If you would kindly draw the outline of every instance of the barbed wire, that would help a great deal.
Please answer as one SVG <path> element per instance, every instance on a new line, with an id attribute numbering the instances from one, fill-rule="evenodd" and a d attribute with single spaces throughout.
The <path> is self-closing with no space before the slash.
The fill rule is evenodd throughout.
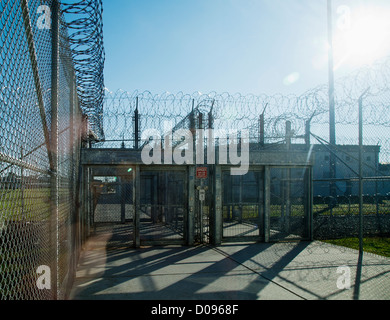
<path id="1" fill-rule="evenodd" d="M 321 85 L 307 91 L 301 95 L 247 95 L 211 92 L 207 94 L 196 92 L 192 94 L 176 93 L 153 94 L 148 91 L 143 92 L 135 91 L 131 93 L 123 90 L 112 92 L 106 89 L 104 113 L 104 125 L 106 133 L 106 139 L 129 140 L 133 139 L 132 119 L 134 110 L 138 108 L 141 120 L 141 130 L 153 128 L 162 132 L 169 122 L 173 128 L 196 107 L 205 114 L 212 113 L 214 129 L 249 129 L 252 137 L 257 137 L 259 133 L 259 117 L 264 111 L 265 135 L 269 140 L 276 140 L 285 135 L 285 121 L 291 121 L 295 135 L 304 135 L 306 122 L 310 120 L 313 127 L 317 126 L 323 129 L 329 122 L 329 85 Z M 387 111 L 390 104 L 390 56 L 370 66 L 366 66 L 345 77 L 338 79 L 335 84 L 336 100 L 336 110 L 339 142 L 346 144 L 355 144 L 354 138 L 349 135 L 350 126 L 356 125 L 358 120 L 358 101 L 361 94 L 369 88 L 369 92 L 364 101 L 365 124 L 370 130 L 390 127 L 390 116 Z M 366 136 L 366 142 L 382 143 L 386 152 L 390 152 L 389 141 L 378 132 Z M 325 138 L 329 131 L 322 131 L 321 136 Z"/>
<path id="2" fill-rule="evenodd" d="M 68 21 L 64 23 L 69 31 L 69 42 L 71 47 L 76 74 L 78 89 L 78 93 L 81 108 L 88 117 L 91 127 L 100 140 L 104 135 L 102 120 L 104 93 L 104 71 L 105 53 L 103 41 L 103 4 L 102 0 L 89 0 L 87 1 L 63 1 L 62 6 L 63 12 Z"/>

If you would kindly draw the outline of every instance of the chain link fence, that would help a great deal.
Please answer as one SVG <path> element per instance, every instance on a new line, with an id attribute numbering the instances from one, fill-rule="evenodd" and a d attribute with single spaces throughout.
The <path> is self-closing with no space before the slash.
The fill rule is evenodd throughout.
<path id="1" fill-rule="evenodd" d="M 387 236 L 390 232 L 387 222 L 389 212 L 390 140 L 388 109 L 390 102 L 389 88 L 390 66 L 390 58 L 388 57 L 336 81 L 335 87 L 336 99 L 336 145 L 329 145 L 329 94 L 327 85 L 318 86 L 299 96 L 267 95 L 256 96 L 252 95 L 247 96 L 215 93 L 174 94 L 168 93 L 157 95 L 147 92 L 107 91 L 103 119 L 106 139 L 92 145 L 93 148 L 140 148 L 142 132 L 152 129 L 160 133 L 163 145 L 167 132 L 193 128 L 214 129 L 216 146 L 219 142 L 217 135 L 219 131 L 235 132 L 245 129 L 249 130 L 249 137 L 252 150 L 272 150 L 286 143 L 286 122 L 292 125 L 291 148 L 299 150 L 309 145 L 311 153 L 315 154 L 315 164 L 313 170 L 313 237 L 318 240 L 345 237 L 356 237 L 359 230 L 358 186 L 359 170 L 359 113 L 359 97 L 366 91 L 362 104 L 364 116 L 363 127 L 362 167 L 363 189 L 363 215 L 368 218 L 364 223 L 367 236 Z M 331 178 L 330 159 L 336 157 L 335 176 Z M 301 201 L 302 197 L 297 196 L 296 201 Z M 303 189 L 303 185 L 295 191 Z M 377 222 L 376 226 L 370 219 Z"/>
<path id="2" fill-rule="evenodd" d="M 0 292 L 0 300 L 41 300 L 66 298 L 73 280 L 79 252 L 86 236 L 85 219 L 79 205 L 81 200 L 80 148 L 87 133 L 83 115 L 88 108 L 86 104 L 80 103 L 79 91 L 83 86 L 82 74 L 86 72 L 80 68 L 75 69 L 78 54 L 75 42 L 70 41 L 72 33 L 68 32 L 72 23 L 66 20 L 66 11 L 74 7 L 75 3 L 61 4 L 57 1 L 12 0 L 0 2 L 0 63 L 1 67 L 0 86 Z M 84 11 L 88 8 L 90 17 L 95 10 L 84 3 Z M 84 40 L 80 39 L 77 45 L 81 46 Z M 100 20 L 99 14 L 94 15 Z"/>
<path id="3" fill-rule="evenodd" d="M 88 176 L 80 167 L 80 149 L 84 146 L 96 148 L 140 148 L 142 133 L 148 129 L 158 130 L 163 140 L 166 133 L 182 129 L 202 128 L 226 131 L 249 130 L 251 147 L 270 149 L 286 143 L 286 121 L 291 124 L 293 135 L 289 137 L 292 149 L 300 147 L 303 138 L 316 156 L 313 171 L 313 238 L 319 240 L 358 237 L 361 225 L 365 236 L 388 237 L 390 232 L 390 133 L 389 128 L 390 80 L 390 58 L 361 69 L 335 83 L 337 146 L 330 145 L 328 114 L 329 107 L 328 86 L 319 86 L 299 96 L 266 96 L 196 93 L 189 95 L 184 93 L 155 95 L 149 92 L 109 92 L 105 90 L 103 74 L 104 54 L 102 35 L 102 1 L 66 1 L 10 0 L 0 2 L 0 276 L 0 299 L 21 299 L 38 300 L 66 298 L 75 272 L 79 253 L 91 226 L 90 216 L 86 216 Z M 295 209 L 302 207 L 303 193 L 307 191 L 302 181 L 302 172 L 289 173 L 275 171 L 271 203 L 275 209 L 272 222 L 276 240 L 289 227 L 288 233 L 301 235 L 303 212 Z M 228 201 L 223 213 L 227 224 L 234 214 L 251 221 L 261 214 L 261 206 L 247 206 L 244 213 L 242 206 L 251 191 L 247 191 L 238 201 Z M 175 232 L 182 229 L 181 204 L 165 195 L 166 216 Z M 367 93 L 362 101 L 364 116 L 363 148 L 358 148 L 358 102 L 363 92 Z M 293 184 L 292 197 L 286 198 L 280 187 L 287 181 Z M 330 176 L 330 155 L 337 157 L 335 177 Z M 256 179 L 247 182 L 249 190 L 260 190 Z M 180 186 L 179 181 L 167 177 L 166 184 Z M 360 150 L 363 154 L 361 175 L 358 168 Z M 154 203 L 144 200 L 150 209 L 161 209 Z M 291 210 L 293 219 L 286 223 L 286 210 Z M 108 205 L 110 201 L 101 196 L 99 205 Z M 247 203 L 260 203 L 262 199 L 255 198 Z M 363 189 L 359 189 L 359 179 L 363 180 Z M 294 220 L 301 221 L 295 229 Z M 104 196 L 111 197 L 109 189 Z M 233 206 L 241 207 L 236 213 Z"/>

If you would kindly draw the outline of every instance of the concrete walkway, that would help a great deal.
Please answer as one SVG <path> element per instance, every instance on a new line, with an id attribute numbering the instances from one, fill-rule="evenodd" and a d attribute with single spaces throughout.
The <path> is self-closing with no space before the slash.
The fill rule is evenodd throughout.
<path id="1" fill-rule="evenodd" d="M 340 300 L 386 300 L 390 299 L 390 259 L 365 253 L 360 264 L 358 251 L 317 242 L 263 244 L 243 243 L 226 244 L 218 247 L 201 246 L 195 247 L 168 246 L 164 247 L 147 247 L 139 249 L 107 249 L 106 243 L 110 236 L 100 235 L 89 240 L 82 254 L 77 276 L 70 296 L 70 300 L 271 300 L 300 300 L 304 299 L 315 300 L 321 299 Z M 347 285 L 350 274 L 350 289 L 341 289 L 338 287 Z M 338 267 L 348 267 L 339 270 Z"/>

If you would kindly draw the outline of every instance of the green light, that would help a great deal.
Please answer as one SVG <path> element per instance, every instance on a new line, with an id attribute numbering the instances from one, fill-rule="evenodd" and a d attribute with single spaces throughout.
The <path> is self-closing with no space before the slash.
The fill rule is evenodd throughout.
<path id="1" fill-rule="evenodd" d="M 133 168 L 129 168 L 128 170 L 128 174 L 129 173 L 133 171 Z"/>

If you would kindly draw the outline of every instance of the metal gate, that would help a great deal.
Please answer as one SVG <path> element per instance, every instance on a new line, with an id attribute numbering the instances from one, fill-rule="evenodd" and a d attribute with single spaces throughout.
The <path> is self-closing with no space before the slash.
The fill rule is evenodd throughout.
<path id="1" fill-rule="evenodd" d="M 232 176 L 229 171 L 225 171 L 222 176 L 223 200 L 223 231 L 222 236 L 224 241 L 235 240 L 264 240 L 264 235 L 263 231 L 264 227 L 264 169 L 254 170 L 243 176 Z"/>
<path id="2" fill-rule="evenodd" d="M 309 178 L 310 170 L 307 168 L 270 168 L 271 183 L 270 188 L 271 193 L 270 206 L 270 241 L 293 240 L 300 240 L 309 238 L 310 227 L 310 223 L 309 219 L 310 215 L 310 182 Z"/>
<path id="3" fill-rule="evenodd" d="M 311 179 L 311 172 L 310 167 L 262 167 L 253 167 L 245 176 L 231 176 L 230 170 L 224 169 L 222 173 L 222 241 L 264 241 L 303 240 L 310 238 L 311 228 Z"/>
<path id="4" fill-rule="evenodd" d="M 310 167 L 286 167 L 254 166 L 246 175 L 240 176 L 231 175 L 230 166 L 215 168 L 209 167 L 207 175 L 203 178 L 197 176 L 198 168 L 167 166 L 152 167 L 137 165 L 133 167 L 91 167 L 91 207 L 93 228 L 96 233 L 103 235 L 109 246 L 126 246 L 159 245 L 209 243 L 217 244 L 223 241 L 264 241 L 301 240 L 311 238 L 311 207 L 312 203 L 311 172 Z"/>
<path id="5" fill-rule="evenodd" d="M 134 220 L 135 206 L 134 208 L 135 195 L 134 191 L 135 171 L 134 167 L 105 167 L 103 168 L 92 168 L 92 176 L 91 189 L 92 197 L 92 213 L 93 229 L 96 234 L 106 236 L 107 246 L 132 246 L 134 239 Z"/>
<path id="6" fill-rule="evenodd" d="M 153 171 L 146 168 L 141 170 L 140 177 L 140 194 L 139 217 L 140 225 L 139 230 L 140 244 L 184 244 L 186 237 L 187 210 L 188 206 L 187 197 L 187 170 L 165 170 Z"/>
<path id="7" fill-rule="evenodd" d="M 132 247 L 142 245 L 165 244 L 185 244 L 187 228 L 188 195 L 187 174 L 187 169 L 175 170 L 154 170 L 147 167 L 133 166 L 135 167 L 97 167 L 91 168 L 91 181 L 90 185 L 91 199 L 91 221 L 95 235 L 102 237 L 109 247 Z"/>

